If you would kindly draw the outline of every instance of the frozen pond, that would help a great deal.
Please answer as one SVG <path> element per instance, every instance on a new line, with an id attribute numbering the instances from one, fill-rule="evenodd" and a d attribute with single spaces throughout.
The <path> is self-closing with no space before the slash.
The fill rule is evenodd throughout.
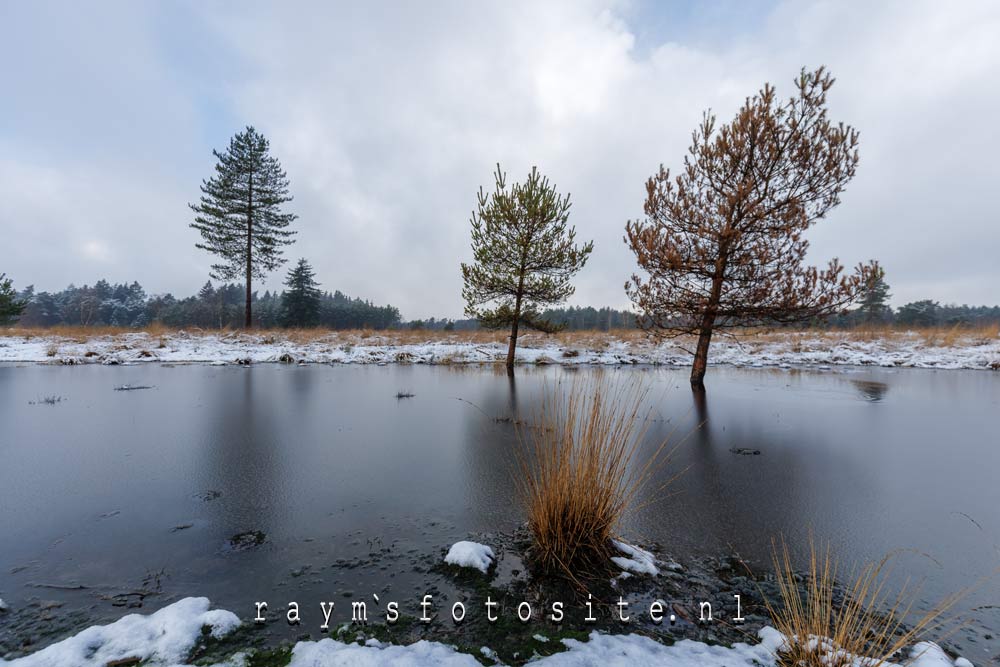
<path id="1" fill-rule="evenodd" d="M 216 605 L 249 617 L 254 599 L 317 601 L 334 596 L 390 591 L 413 599 L 435 581 L 419 563 L 468 536 L 512 531 L 523 521 L 512 488 L 517 440 L 513 419 L 530 413 L 543 388 L 595 369 L 524 368 L 513 382 L 490 367 L 406 366 L 163 366 L 0 366 L 0 596 L 14 609 L 40 602 L 89 622 L 112 620 L 140 603 L 146 612 L 185 595 L 208 596 Z M 672 432 L 679 446 L 665 475 L 684 471 L 667 496 L 642 506 L 627 525 L 627 537 L 685 561 L 735 553 L 759 565 L 769 564 L 771 538 L 784 535 L 800 557 L 811 533 L 832 543 L 844 565 L 904 548 L 924 553 L 903 555 L 897 569 L 923 584 L 929 600 L 973 583 L 1000 565 L 1000 373 L 971 371 L 844 369 L 833 371 L 711 368 L 705 403 L 694 402 L 683 371 L 638 366 L 604 371 L 648 382 L 651 412 L 646 445 L 650 448 Z M 964 603 L 965 608 L 1000 601 L 1000 586 L 995 576 Z M 1000 646 L 983 632 L 964 654 L 974 660 L 1000 653 Z M 1000 631 L 1000 611 L 975 611 L 973 629 Z M 122 384 L 149 388 L 116 392 Z"/>

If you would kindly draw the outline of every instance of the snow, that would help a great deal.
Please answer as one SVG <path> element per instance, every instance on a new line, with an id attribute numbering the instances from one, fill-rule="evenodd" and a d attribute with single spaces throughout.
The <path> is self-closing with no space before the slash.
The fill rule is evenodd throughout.
<path id="1" fill-rule="evenodd" d="M 421 640 L 406 646 L 384 644 L 376 642 L 362 646 L 355 644 L 347 644 L 328 638 L 313 642 L 309 641 L 300 642 L 294 647 L 289 667 L 379 667 L 383 666 L 412 667 L 420 667 L 438 665 L 445 667 L 480 667 L 480 663 L 470 655 L 457 652 L 453 648 L 440 643 Z"/>
<path id="2" fill-rule="evenodd" d="M 611 558 L 612 562 L 624 571 L 642 575 L 643 574 L 653 576 L 659 575 L 659 570 L 656 566 L 655 558 L 651 553 L 639 548 L 617 540 L 612 540 L 615 547 L 626 556 L 615 556 Z"/>
<path id="3" fill-rule="evenodd" d="M 477 569 L 486 574 L 495 557 L 493 550 L 489 546 L 469 541 L 461 541 L 452 545 L 444 559 L 446 563 L 462 567 L 468 567 Z"/>
<path id="4" fill-rule="evenodd" d="M 174 332 L 156 336 L 141 332 L 90 337 L 34 336 L 17 335 L 17 329 L 0 330 L 0 362 L 25 362 L 79 364 L 120 364 L 146 362 L 228 364 L 243 363 L 276 363 L 290 358 L 299 363 L 384 364 L 393 363 L 452 364 L 498 363 L 505 358 L 506 345 L 500 341 L 477 343 L 459 335 L 428 331 L 427 341 L 403 344 L 390 332 L 367 334 L 332 332 L 301 341 L 272 334 Z M 710 360 L 714 364 L 784 368 L 804 366 L 826 369 L 836 366 L 865 366 L 1000 370 L 1000 337 L 958 337 L 949 345 L 938 344 L 915 332 L 897 333 L 866 341 L 847 333 L 823 332 L 795 332 L 755 336 L 739 342 L 723 339 L 713 343 Z M 563 347 L 558 337 L 530 333 L 520 339 L 516 359 L 521 364 L 610 365 L 641 363 L 672 366 L 690 366 L 691 358 L 682 341 L 657 341 L 638 336 L 625 340 L 610 334 L 594 333 L 588 337 L 577 336 L 576 343 Z"/>
<path id="5" fill-rule="evenodd" d="M 209 610 L 209 600 L 203 597 L 183 599 L 149 615 L 130 614 L 106 626 L 91 626 L 74 636 L 45 648 L 35 653 L 8 663 L 0 659 L 0 663 L 18 667 L 104 667 L 108 662 L 128 658 L 138 658 L 151 665 L 173 665 L 185 660 L 201 634 L 202 627 L 209 626 L 213 637 L 220 638 L 239 626 L 239 619 L 230 612 L 222 610 Z"/>
<path id="6" fill-rule="evenodd" d="M 209 626 L 213 637 L 222 637 L 240 625 L 237 617 L 229 611 L 210 609 L 207 598 L 186 598 L 149 615 L 130 614 L 112 624 L 87 628 L 76 635 L 23 658 L 0 664 L 12 667 L 103 667 L 110 661 L 136 657 L 152 666 L 180 666 L 192 649 L 204 626 Z M 668 647 L 642 635 L 607 635 L 592 631 L 587 642 L 563 638 L 566 651 L 532 661 L 536 667 L 588 666 L 617 667 L 637 667 L 659 665 L 674 667 L 767 667 L 775 664 L 774 655 L 785 642 L 785 637 L 773 628 L 765 627 L 758 632 L 759 644 L 738 643 L 729 648 L 684 639 Z M 435 665 L 450 667 L 476 667 L 480 664 L 474 657 L 442 643 L 424 640 L 408 645 L 391 645 L 371 638 L 363 644 L 341 642 L 328 637 L 317 641 L 300 641 L 293 648 L 290 667 L 335 667 L 342 666 L 375 667 L 429 667 Z M 937 645 L 924 641 L 911 649 L 912 667 L 970 667 L 971 663 L 961 658 L 952 662 Z M 246 653 L 236 653 L 218 667 L 246 665 Z M 496 660 L 495 651 L 483 646 L 479 654 Z M 853 667 L 861 667 L 865 662 L 855 659 Z"/>

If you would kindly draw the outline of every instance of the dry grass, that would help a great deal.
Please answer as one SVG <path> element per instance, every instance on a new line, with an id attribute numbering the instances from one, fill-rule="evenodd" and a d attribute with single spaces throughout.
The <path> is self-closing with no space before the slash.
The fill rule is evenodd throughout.
<path id="1" fill-rule="evenodd" d="M 602 377 L 574 379 L 565 391 L 546 391 L 538 416 L 528 427 L 519 429 L 522 446 L 519 457 L 521 475 L 515 480 L 528 520 L 533 541 L 530 562 L 542 572 L 565 575 L 575 581 L 607 571 L 612 551 L 611 541 L 621 520 L 651 476 L 667 460 L 664 441 L 647 460 L 639 460 L 638 454 L 647 422 L 638 415 L 647 391 L 638 383 L 612 385 Z"/>
<path id="2" fill-rule="evenodd" d="M 787 545 L 782 541 L 780 550 L 775 545 L 774 562 L 781 606 L 765 598 L 767 610 L 776 628 L 789 640 L 776 657 L 779 667 L 847 667 L 858 663 L 869 667 L 880 667 L 929 632 L 941 628 L 940 619 L 965 593 L 954 594 L 915 620 L 911 626 L 903 623 L 910 617 L 918 591 L 908 591 L 906 584 L 895 596 L 888 594 L 887 583 L 892 555 L 875 564 L 868 564 L 850 575 L 843 589 L 837 586 L 837 565 L 831 557 L 829 547 L 819 554 L 814 543 L 810 545 L 810 569 L 802 582 L 794 572 Z M 855 661 L 860 655 L 868 658 L 859 663 Z"/>

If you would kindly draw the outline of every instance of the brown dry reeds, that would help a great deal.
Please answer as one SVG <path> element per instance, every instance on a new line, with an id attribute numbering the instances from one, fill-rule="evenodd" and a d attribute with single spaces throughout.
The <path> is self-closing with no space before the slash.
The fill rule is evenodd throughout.
<path id="1" fill-rule="evenodd" d="M 802 578 L 795 573 L 787 545 L 782 540 L 780 548 L 774 544 L 774 563 L 780 601 L 771 601 L 764 595 L 767 610 L 777 628 L 787 640 L 776 656 L 779 667 L 846 667 L 858 664 L 868 667 L 880 667 L 917 642 L 928 632 L 940 629 L 942 617 L 966 592 L 954 594 L 918 617 L 909 625 L 904 622 L 910 618 L 918 592 L 906 584 L 893 596 L 889 591 L 888 581 L 894 555 L 890 554 L 877 563 L 870 563 L 851 573 L 842 588 L 837 585 L 837 566 L 827 546 L 821 554 L 811 541 L 809 572 Z"/>
<path id="2" fill-rule="evenodd" d="M 521 429 L 520 474 L 516 482 L 532 536 L 531 563 L 542 572 L 565 575 L 575 581 L 606 571 L 612 554 L 612 541 L 623 517 L 634 506 L 639 492 L 645 488 L 650 478 L 669 457 L 664 440 L 645 460 L 640 460 L 639 451 L 648 422 L 639 415 L 647 391 L 638 382 L 613 384 L 600 376 L 587 379 L 576 378 L 567 386 L 561 383 L 554 391 L 546 391 L 537 418 Z"/>

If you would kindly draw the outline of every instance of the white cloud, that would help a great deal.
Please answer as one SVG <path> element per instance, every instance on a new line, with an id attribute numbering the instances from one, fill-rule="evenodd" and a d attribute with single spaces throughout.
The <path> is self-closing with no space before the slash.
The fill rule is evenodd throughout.
<path id="1" fill-rule="evenodd" d="M 202 134 L 219 119 L 197 120 L 205 89 L 217 90 L 230 117 L 263 129 L 291 177 L 300 234 L 289 255 L 310 258 L 325 286 L 400 306 L 409 318 L 461 314 L 459 262 L 468 258 L 468 219 L 479 185 L 489 186 L 496 161 L 517 179 L 535 164 L 573 198 L 578 237 L 597 241 L 592 260 L 578 278 L 577 303 L 626 305 L 622 285 L 635 264 L 621 237 L 625 220 L 641 215 L 645 180 L 661 162 L 676 169 L 704 108 L 713 107 L 723 121 L 766 80 L 787 95 L 799 67 L 826 64 L 839 79 L 831 94 L 831 113 L 861 129 L 861 166 L 839 209 L 811 233 L 817 262 L 836 254 L 848 265 L 874 256 L 884 262 L 897 302 L 926 297 L 949 301 L 996 302 L 1000 268 L 988 252 L 1000 244 L 1000 231 L 987 194 L 995 187 L 1000 139 L 988 124 L 1000 109 L 1000 92 L 992 78 L 1000 63 L 1000 9 L 994 3 L 784 3 L 752 30 L 721 23 L 714 38 L 635 47 L 645 7 L 592 1 L 556 3 L 407 3 L 360 6 L 251 4 L 188 6 L 202 43 L 191 48 L 241 63 L 224 77 L 215 70 L 194 86 L 162 50 L 124 41 L 129 50 L 121 73 L 101 55 L 101 80 L 122 76 L 145 101 L 130 104 L 134 134 L 152 133 L 160 138 L 149 147 L 117 141 L 91 165 L 81 156 L 51 155 L 44 178 L 26 172 L 28 140 L 0 135 L 11 148 L 0 185 L 0 221 L 30 217 L 30 227 L 17 223 L 14 236 L 45 261 L 28 262 L 0 246 L 0 265 L 20 282 L 93 282 L 92 267 L 72 258 L 70 239 L 101 238 L 122 279 L 139 279 L 151 291 L 193 292 L 204 279 L 210 259 L 195 248 L 185 206 L 212 165 Z M 115 136 L 115 105 L 93 102 L 105 115 L 88 112 L 96 138 Z M 130 11 L 118 16 L 114 36 L 149 20 Z M 47 118 L 64 119 L 72 110 L 48 111 Z M 221 148 L 229 136 L 210 136 L 210 144 Z M 75 57 L 88 60 L 90 40 Z M 152 100 L 171 100 L 162 110 Z"/>

